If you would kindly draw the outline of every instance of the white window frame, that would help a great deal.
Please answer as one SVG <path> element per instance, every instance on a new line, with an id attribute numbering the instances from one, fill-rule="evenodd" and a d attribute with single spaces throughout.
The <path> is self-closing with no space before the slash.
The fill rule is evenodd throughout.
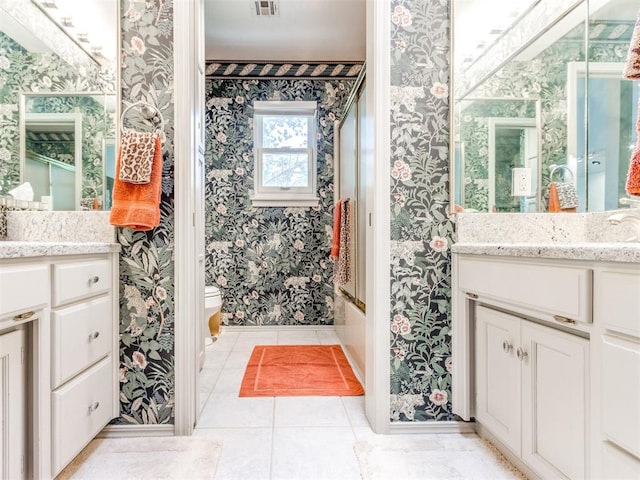
<path id="1" fill-rule="evenodd" d="M 317 142 L 316 137 L 317 113 L 317 102 L 313 101 L 254 101 L 254 192 L 252 198 L 252 205 L 256 207 L 312 207 L 319 205 L 319 199 L 317 195 Z M 307 153 L 308 162 L 309 182 L 308 187 L 266 187 L 262 185 L 262 163 L 263 154 L 276 152 L 299 153 Z M 300 116 L 305 116 L 309 117 L 308 142 L 308 148 L 263 148 L 262 123 L 264 116 L 281 116 L 291 115 Z"/>

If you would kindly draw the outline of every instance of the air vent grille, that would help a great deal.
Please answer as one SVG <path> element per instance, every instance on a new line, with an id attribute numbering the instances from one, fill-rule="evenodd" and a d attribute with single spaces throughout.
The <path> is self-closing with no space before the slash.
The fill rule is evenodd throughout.
<path id="1" fill-rule="evenodd" d="M 269 17 L 278 15 L 278 5 L 276 1 L 272 0 L 254 0 L 254 12 L 256 16 L 263 17 Z"/>

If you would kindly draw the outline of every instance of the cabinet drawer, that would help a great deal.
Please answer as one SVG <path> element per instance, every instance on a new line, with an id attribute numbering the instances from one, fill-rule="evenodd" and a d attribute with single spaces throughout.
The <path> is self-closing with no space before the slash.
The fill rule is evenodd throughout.
<path id="1" fill-rule="evenodd" d="M 42 265 L 20 265 L 4 266 L 0 267 L 0 317 L 9 314 L 19 314 L 42 307 L 48 303 L 49 293 L 49 269 L 48 265 Z"/>
<path id="2" fill-rule="evenodd" d="M 111 296 L 107 295 L 56 311 L 52 311 L 52 389 L 57 387 L 101 358 L 107 355 L 112 346 L 112 301 Z"/>
<path id="3" fill-rule="evenodd" d="M 605 335 L 602 340 L 602 379 L 603 411 L 602 418 L 603 432 L 608 439 L 636 456 L 640 458 L 640 344 Z"/>
<path id="4" fill-rule="evenodd" d="M 607 271 L 597 271 L 594 280 L 594 290 L 596 294 L 594 300 L 594 313 L 597 320 L 605 328 L 640 337 L 640 290 L 640 272 Z"/>
<path id="5" fill-rule="evenodd" d="M 592 270 L 587 268 L 576 268 L 560 266 L 539 265 L 516 262 L 472 259 L 461 257 L 458 264 L 458 285 L 463 291 L 474 293 L 526 308 L 568 318 L 579 322 L 590 323 L 592 318 L 591 311 Z"/>
<path id="6" fill-rule="evenodd" d="M 108 357 L 52 394 L 52 472 L 54 476 L 71 460 L 78 454 L 81 450 L 111 419 L 112 405 L 112 384 L 111 357 Z"/>
<path id="7" fill-rule="evenodd" d="M 80 262 L 54 264 L 53 269 L 53 278 L 52 301 L 54 307 L 59 305 L 107 291 L 111 286 L 111 260 L 106 259 L 84 261 Z"/>

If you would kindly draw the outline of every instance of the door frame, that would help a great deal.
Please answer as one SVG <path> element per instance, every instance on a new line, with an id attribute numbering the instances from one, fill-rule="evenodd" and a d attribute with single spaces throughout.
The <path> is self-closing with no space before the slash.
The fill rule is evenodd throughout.
<path id="1" fill-rule="evenodd" d="M 390 44 L 390 22 L 391 0 L 366 1 L 367 61 L 367 87 L 366 108 L 368 113 L 367 126 L 374 140 L 374 165 L 372 193 L 368 199 L 372 221 L 368 229 L 367 261 L 372 267 L 368 275 L 367 289 L 366 378 L 365 410 L 368 419 L 375 433 L 390 433 L 390 365 L 389 356 L 390 334 L 390 202 L 388 194 L 374 195 L 374 192 L 390 192 Z M 174 0 L 174 60 L 176 97 L 175 108 L 175 158 L 181 160 L 175 162 L 175 332 L 175 388 L 174 435 L 191 435 L 197 415 L 195 407 L 198 395 L 198 369 L 199 335 L 198 322 L 204 322 L 204 312 L 195 310 L 194 295 L 205 296 L 196 288 L 197 256 L 195 249 L 195 222 L 205 221 L 195 217 L 193 188 L 195 157 L 194 129 L 191 102 L 195 97 L 193 75 L 195 71 L 193 49 L 197 42 L 195 36 L 196 9 L 194 4 L 203 0 Z"/>

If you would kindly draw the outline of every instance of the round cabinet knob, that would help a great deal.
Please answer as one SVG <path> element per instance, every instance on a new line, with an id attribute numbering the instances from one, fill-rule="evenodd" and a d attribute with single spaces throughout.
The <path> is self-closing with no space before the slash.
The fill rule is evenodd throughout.
<path id="1" fill-rule="evenodd" d="M 528 357 L 528 353 L 525 350 L 520 347 L 517 350 L 517 358 L 520 360 L 524 360 Z"/>
<path id="2" fill-rule="evenodd" d="M 91 413 L 95 411 L 99 408 L 100 404 L 99 402 L 95 402 L 89 406 L 89 413 Z"/>
<path id="3" fill-rule="evenodd" d="M 90 284 L 97 284 L 99 281 L 100 280 L 99 276 L 94 276 L 90 278 L 89 281 Z"/>
<path id="4" fill-rule="evenodd" d="M 100 334 L 98 331 L 97 331 L 90 334 L 89 335 L 89 342 L 90 342 L 98 338 Z"/>
<path id="5" fill-rule="evenodd" d="M 505 353 L 509 353 L 513 347 L 511 343 L 507 340 L 504 340 L 502 344 L 503 349 Z"/>

